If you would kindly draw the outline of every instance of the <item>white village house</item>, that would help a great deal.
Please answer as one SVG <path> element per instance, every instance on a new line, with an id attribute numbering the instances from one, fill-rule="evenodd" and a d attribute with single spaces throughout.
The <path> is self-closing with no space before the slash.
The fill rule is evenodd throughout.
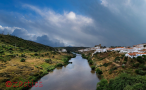
<path id="1" fill-rule="evenodd" d="M 146 43 L 142 44 L 134 45 L 134 46 L 129 48 L 123 47 L 109 48 L 101 48 L 101 44 L 97 45 L 95 45 L 95 47 L 83 49 L 82 50 L 78 50 L 81 52 L 93 50 L 95 50 L 94 54 L 93 52 L 92 55 L 92 56 L 97 52 L 101 52 L 114 51 L 119 51 L 119 53 L 125 53 L 125 56 L 131 57 L 131 58 L 139 56 L 146 55 Z"/>

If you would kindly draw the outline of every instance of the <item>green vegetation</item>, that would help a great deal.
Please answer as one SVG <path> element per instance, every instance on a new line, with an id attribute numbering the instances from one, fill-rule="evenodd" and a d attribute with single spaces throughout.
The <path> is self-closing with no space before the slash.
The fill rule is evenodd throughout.
<path id="1" fill-rule="evenodd" d="M 93 63 L 93 61 L 91 60 L 89 60 L 89 64 L 92 65 Z"/>
<path id="2" fill-rule="evenodd" d="M 50 59 L 45 59 L 45 62 L 48 63 L 52 63 L 52 60 Z"/>
<path id="3" fill-rule="evenodd" d="M 64 66 L 60 63 L 59 63 L 55 66 L 60 67 Z"/>
<path id="4" fill-rule="evenodd" d="M 103 66 L 107 67 L 110 63 L 104 63 Z"/>
<path id="5" fill-rule="evenodd" d="M 144 61 L 142 57 L 140 55 L 139 57 L 138 55 L 137 60 L 139 63 L 144 63 Z"/>
<path id="6" fill-rule="evenodd" d="M 14 36 L 8 35 L 2 35 L 0 34 L 0 74 L 1 75 L 0 82 L 0 90 L 27 90 L 31 87 L 12 87 L 6 88 L 6 84 L 5 86 L 6 81 L 17 82 L 21 81 L 25 82 L 33 80 L 33 82 L 35 82 L 43 76 L 47 74 L 48 74 L 48 72 L 52 71 L 56 68 L 54 67 L 60 67 L 63 65 L 68 64 L 69 59 L 73 57 L 75 57 L 76 56 L 70 53 L 60 53 L 56 51 L 55 50 L 54 48 L 37 43 L 32 41 L 24 40 L 20 38 Z"/>
<path id="7" fill-rule="evenodd" d="M 104 73 L 98 68 L 96 69 L 96 73 L 100 75 Z"/>
<path id="8" fill-rule="evenodd" d="M 109 84 L 108 81 L 106 79 L 102 79 L 97 85 L 97 89 L 95 90 L 145 90 L 146 86 L 145 87 L 146 83 L 146 77 L 142 76 L 132 76 L 128 74 L 124 73 L 121 74 L 117 77 L 114 79 L 109 80 Z"/>
<path id="9" fill-rule="evenodd" d="M 91 68 L 93 70 L 95 70 L 95 66 L 92 65 Z"/>
<path id="10" fill-rule="evenodd" d="M 25 59 L 23 58 L 19 61 L 24 62 L 25 62 Z"/>

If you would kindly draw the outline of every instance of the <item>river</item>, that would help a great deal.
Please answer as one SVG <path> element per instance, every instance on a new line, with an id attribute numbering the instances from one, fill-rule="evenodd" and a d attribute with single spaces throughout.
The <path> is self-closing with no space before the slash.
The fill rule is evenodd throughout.
<path id="1" fill-rule="evenodd" d="M 38 82 L 42 82 L 41 84 L 44 86 L 40 87 L 32 87 L 31 90 L 96 90 L 97 81 L 98 82 L 100 81 L 98 77 L 95 72 L 91 70 L 90 65 L 89 65 L 87 60 L 82 58 L 83 57 L 79 54 L 75 54 L 77 55 L 76 57 L 71 59 L 72 60 L 68 61 L 73 63 L 71 64 L 66 65 L 68 66 L 64 66 L 60 68 L 56 68 L 53 72 L 48 72 L 50 73 L 41 78 Z"/>

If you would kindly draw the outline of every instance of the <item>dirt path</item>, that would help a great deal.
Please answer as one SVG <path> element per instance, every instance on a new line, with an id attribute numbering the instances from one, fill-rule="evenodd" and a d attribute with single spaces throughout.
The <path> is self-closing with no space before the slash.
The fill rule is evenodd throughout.
<path id="1" fill-rule="evenodd" d="M 118 67 L 122 65 L 120 65 L 114 62 L 109 60 L 109 59 L 106 58 L 106 61 L 111 62 L 116 66 Z"/>

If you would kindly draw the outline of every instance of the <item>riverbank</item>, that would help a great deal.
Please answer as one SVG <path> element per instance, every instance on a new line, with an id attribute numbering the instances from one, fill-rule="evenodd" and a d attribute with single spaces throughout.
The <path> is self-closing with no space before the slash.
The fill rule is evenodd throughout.
<path id="1" fill-rule="evenodd" d="M 41 52 L 40 55 L 36 55 L 36 53 L 25 53 L 25 57 L 23 57 L 26 60 L 23 62 L 21 62 L 22 57 L 19 57 L 20 56 L 14 58 L 9 61 L 5 62 L 0 62 L 1 68 L 0 73 L 1 77 L 0 82 L 1 83 L 0 88 L 2 90 L 25 90 L 31 87 L 28 87 L 33 85 L 32 84 L 32 83 L 35 84 L 40 78 L 49 73 L 49 71 L 53 71 L 56 67 L 59 67 L 68 64 L 69 59 L 76 56 L 72 55 L 74 54 L 64 53 L 55 53 L 48 51 L 50 52 Z M 8 87 L 5 85 L 7 81 L 10 81 L 12 84 L 12 86 Z M 19 83 L 20 81 L 24 83 L 19 87 Z M 25 83 L 23 82 L 27 82 L 30 81 L 31 83 L 28 85 L 28 83 L 23 84 Z M 14 82 L 19 82 L 16 84 L 12 83 Z M 12 87 L 15 86 L 17 87 Z M 9 84 L 10 86 L 10 83 Z M 27 87 L 24 87 L 25 86 Z"/>
<path id="2" fill-rule="evenodd" d="M 108 88 L 112 88 L 110 90 L 139 90 L 141 87 L 141 90 L 144 90 L 146 82 L 145 83 L 146 75 L 146 58 L 145 58 L 146 56 L 140 56 L 137 58 L 129 58 L 124 56 L 126 55 L 113 51 L 101 53 L 95 53 L 92 57 L 92 52 L 95 52 L 93 51 L 87 52 L 89 51 L 87 51 L 82 53 L 82 56 L 90 61 L 92 60 L 94 66 L 95 66 L 96 71 L 97 73 L 97 69 L 102 71 L 101 75 L 102 75 L 103 78 L 101 80 L 97 85 L 97 90 L 105 90 L 103 89 L 109 90 Z M 135 82 L 136 81 L 138 82 Z"/>
<path id="3" fill-rule="evenodd" d="M 40 87 L 34 87 L 30 89 L 32 90 L 41 90 L 39 89 L 44 90 L 94 90 L 96 89 L 96 85 L 99 80 L 96 73 L 94 72 L 96 71 L 91 70 L 91 68 L 89 64 L 86 59 L 83 59 L 80 54 L 77 54 L 75 58 L 71 58 L 69 62 L 73 62 L 65 66 L 58 68 L 57 68 L 52 72 L 50 74 L 46 75 L 39 80 L 38 82 L 42 82 L 41 84 L 44 86 Z"/>

